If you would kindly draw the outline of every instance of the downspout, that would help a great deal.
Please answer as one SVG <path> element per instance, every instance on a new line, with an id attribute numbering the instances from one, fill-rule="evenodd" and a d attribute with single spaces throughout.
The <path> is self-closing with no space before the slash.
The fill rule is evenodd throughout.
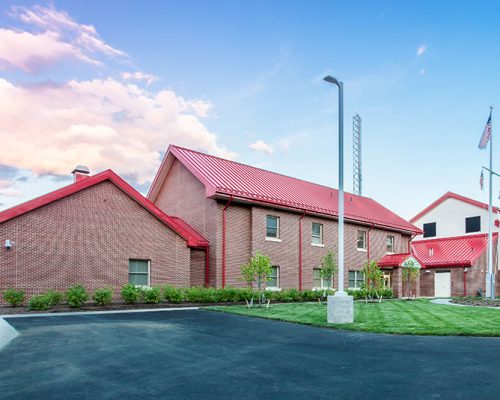
<path id="1" fill-rule="evenodd" d="M 302 215 L 299 220 L 299 291 L 302 291 L 302 221 L 306 214 L 306 210 Z"/>
<path id="2" fill-rule="evenodd" d="M 226 287 L 225 286 L 226 280 L 226 211 L 233 199 L 233 195 L 232 194 L 226 205 L 224 206 L 223 211 L 223 216 L 222 237 L 222 288 Z"/>
<path id="3" fill-rule="evenodd" d="M 206 261 L 205 270 L 205 287 L 208 288 L 209 286 L 210 280 L 209 282 L 210 266 L 209 251 L 210 247 L 208 245 L 205 250 L 205 257 L 206 255 L 205 263 Z"/>
<path id="4" fill-rule="evenodd" d="M 372 223 L 372 226 L 368 229 L 367 234 L 367 261 L 370 261 L 370 232 L 374 227 L 374 223 Z"/>
<path id="5" fill-rule="evenodd" d="M 467 290 L 466 281 L 467 271 L 467 267 L 464 267 L 463 276 L 463 283 L 464 293 L 464 297 L 467 296 L 466 292 L 467 294 L 466 288 Z"/>

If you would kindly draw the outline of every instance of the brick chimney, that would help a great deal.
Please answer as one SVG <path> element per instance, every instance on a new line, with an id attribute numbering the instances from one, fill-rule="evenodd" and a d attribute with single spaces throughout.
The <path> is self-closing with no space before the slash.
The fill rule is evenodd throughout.
<path id="1" fill-rule="evenodd" d="M 77 165 L 71 173 L 72 174 L 74 178 L 74 182 L 78 182 L 80 181 L 88 178 L 90 172 L 88 167 L 81 165 Z"/>

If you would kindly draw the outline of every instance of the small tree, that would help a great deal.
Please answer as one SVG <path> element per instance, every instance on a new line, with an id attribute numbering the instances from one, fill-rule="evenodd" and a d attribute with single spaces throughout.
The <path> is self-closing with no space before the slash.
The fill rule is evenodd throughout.
<path id="1" fill-rule="evenodd" d="M 382 299 L 382 290 L 384 287 L 383 277 L 383 273 L 375 260 L 367 260 L 362 270 L 364 277 L 364 289 L 366 290 L 365 301 L 372 300 L 376 297 L 380 303 Z"/>
<path id="2" fill-rule="evenodd" d="M 327 290 L 333 288 L 333 279 L 337 272 L 337 264 L 335 254 L 334 252 L 330 250 L 325 257 L 324 256 L 321 260 L 320 277 L 327 282 Z M 326 297 L 326 291 L 323 292 L 323 297 Z"/>
<path id="3" fill-rule="evenodd" d="M 263 289 L 262 284 L 271 278 L 268 278 L 272 271 L 272 265 L 269 257 L 263 254 L 258 250 L 249 262 L 250 263 L 241 265 L 240 268 L 243 276 L 242 278 L 253 290 L 255 283 L 257 283 L 258 299 L 258 303 L 260 308 L 264 300 L 263 297 Z M 253 304 L 254 296 L 253 294 L 250 304 Z"/>
<path id="4" fill-rule="evenodd" d="M 420 275 L 420 267 L 414 259 L 410 258 L 403 263 L 402 267 L 402 276 L 403 280 L 406 284 L 406 290 L 407 298 L 410 299 L 411 297 L 411 288 L 412 286 Z"/>

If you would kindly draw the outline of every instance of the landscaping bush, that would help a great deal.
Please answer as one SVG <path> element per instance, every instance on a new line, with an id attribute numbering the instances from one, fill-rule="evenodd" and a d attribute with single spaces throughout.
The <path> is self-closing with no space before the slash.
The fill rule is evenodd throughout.
<path id="1" fill-rule="evenodd" d="M 143 290 L 143 294 L 144 302 L 147 303 L 151 304 L 155 304 L 160 302 L 162 297 L 161 290 L 159 287 L 154 287 L 150 288 L 147 288 Z"/>
<path id="2" fill-rule="evenodd" d="M 347 292 L 348 294 L 353 296 L 354 300 L 363 300 L 370 296 L 373 298 L 377 298 L 376 294 L 374 290 L 368 291 L 368 289 L 363 288 L 361 289 L 352 290 L 354 289 L 348 289 Z M 393 292 L 390 288 L 385 288 L 378 291 L 378 295 L 382 295 L 382 298 L 389 299 L 394 297 Z"/>
<path id="3" fill-rule="evenodd" d="M 25 299 L 25 292 L 22 290 L 18 290 L 12 288 L 6 289 L 3 294 L 3 299 L 13 307 L 15 307 L 23 303 Z"/>
<path id="4" fill-rule="evenodd" d="M 180 303 L 182 302 L 184 298 L 182 289 L 170 285 L 167 285 L 163 286 L 163 299 L 171 303 Z"/>
<path id="5" fill-rule="evenodd" d="M 101 306 L 109 305 L 112 301 L 113 295 L 113 288 L 99 288 L 94 291 L 92 295 L 92 298 L 95 304 Z"/>
<path id="6" fill-rule="evenodd" d="M 28 309 L 31 310 L 42 311 L 49 310 L 51 307 L 51 301 L 49 297 L 45 295 L 35 295 L 30 298 L 28 302 Z"/>
<path id="7" fill-rule="evenodd" d="M 64 293 L 60 292 L 51 289 L 49 290 L 42 295 L 46 296 L 49 300 L 51 308 L 52 307 L 62 303 L 64 300 Z"/>
<path id="8" fill-rule="evenodd" d="M 188 302 L 195 303 L 213 303 L 218 301 L 218 297 L 216 294 L 215 289 L 211 288 L 194 287 L 190 287 L 185 289 L 184 290 L 185 297 Z"/>
<path id="9" fill-rule="evenodd" d="M 68 305 L 73 308 L 80 308 L 88 299 L 88 294 L 85 288 L 81 285 L 77 284 L 69 288 L 66 293 L 66 297 Z"/>
<path id="10" fill-rule="evenodd" d="M 133 285 L 133 284 L 128 283 L 124 285 L 123 285 L 121 289 L 121 296 L 125 302 L 125 303 L 130 304 L 134 304 L 141 299 L 142 294 L 142 290 Z"/>

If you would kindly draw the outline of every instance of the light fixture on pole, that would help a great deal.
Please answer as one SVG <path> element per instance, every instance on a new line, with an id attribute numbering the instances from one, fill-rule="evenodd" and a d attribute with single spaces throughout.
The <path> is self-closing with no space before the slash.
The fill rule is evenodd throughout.
<path id="1" fill-rule="evenodd" d="M 338 101 L 339 107 L 339 128 L 338 133 L 339 155 L 339 168 L 338 213 L 338 289 L 334 296 L 328 296 L 328 311 L 327 319 L 329 323 L 353 323 L 353 296 L 348 296 L 344 289 L 344 190 L 343 186 L 344 176 L 344 147 L 343 138 L 344 134 L 343 129 L 343 84 L 344 83 L 329 75 L 323 79 L 327 82 L 337 85 L 339 90 L 339 97 Z"/>

